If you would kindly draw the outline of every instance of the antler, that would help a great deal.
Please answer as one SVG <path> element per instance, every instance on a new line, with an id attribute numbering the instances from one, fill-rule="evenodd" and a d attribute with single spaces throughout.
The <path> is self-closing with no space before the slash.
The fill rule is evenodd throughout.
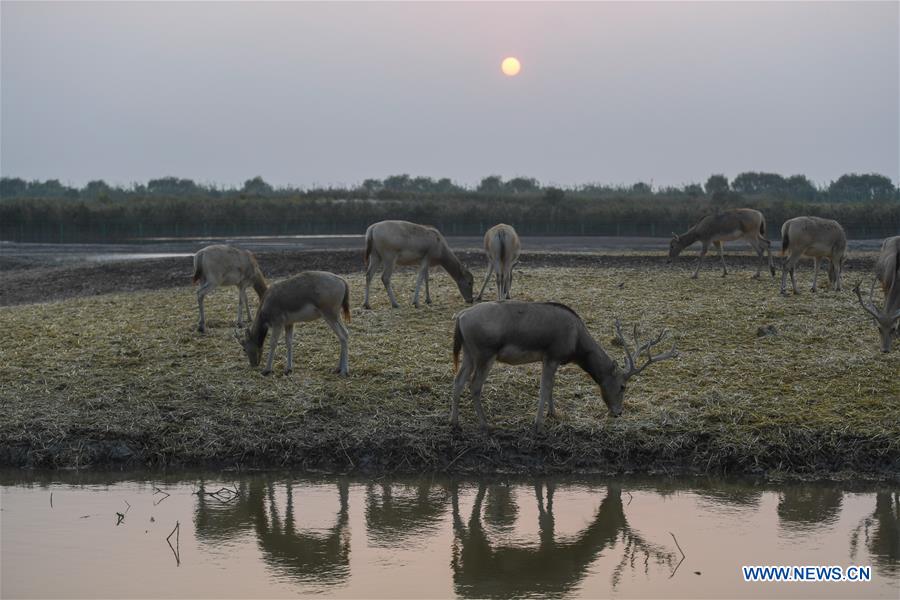
<path id="1" fill-rule="evenodd" d="M 625 378 L 627 379 L 641 372 L 648 366 L 653 363 L 676 357 L 679 355 L 674 341 L 670 350 L 661 354 L 653 355 L 649 350 L 654 346 L 660 343 L 668 334 L 668 329 L 665 329 L 654 339 L 649 340 L 639 345 L 637 325 L 635 324 L 633 328 L 633 339 L 636 350 L 631 352 L 622 332 L 620 319 L 616 319 L 615 326 L 616 336 L 617 340 L 621 343 L 626 353 Z M 647 361 L 639 367 L 636 367 L 637 363 L 643 353 L 646 353 Z"/>
<path id="2" fill-rule="evenodd" d="M 857 282 L 856 286 L 853 289 L 858 299 L 861 306 L 877 320 L 881 317 L 881 312 L 874 306 L 874 291 L 876 280 L 874 277 L 870 290 L 868 303 L 864 302 L 860 290 L 861 282 Z"/>

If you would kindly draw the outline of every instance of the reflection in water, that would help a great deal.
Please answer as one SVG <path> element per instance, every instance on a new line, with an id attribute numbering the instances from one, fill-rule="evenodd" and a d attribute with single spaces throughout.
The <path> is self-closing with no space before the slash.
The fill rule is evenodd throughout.
<path id="1" fill-rule="evenodd" d="M 839 488 L 833 487 L 804 485 L 799 485 L 786 487 L 779 495 L 778 514 L 781 526 L 788 529 L 801 530 L 812 530 L 826 527 L 835 521 L 841 512 L 843 493 Z"/>
<path id="2" fill-rule="evenodd" d="M 234 496 L 207 494 L 232 483 L 188 477 L 167 481 L 113 481 L 114 475 L 91 473 L 46 475 L 21 472 L 0 473 L 2 534 L 1 597 L 118 597 L 164 585 L 159 594 L 177 597 L 266 597 L 307 595 L 519 598 L 576 596 L 719 597 L 753 595 L 738 574 L 743 560 L 769 560 L 771 564 L 872 565 L 873 582 L 850 588 L 849 584 L 771 587 L 759 595 L 867 596 L 896 598 L 900 583 L 900 489 L 863 484 L 853 485 L 723 483 L 709 480 L 676 481 L 665 479 L 491 481 L 302 479 L 268 473 L 237 477 Z M 181 567 L 171 557 L 165 539 L 178 519 L 181 525 Z M 671 577 L 681 557 L 668 531 L 675 532 L 688 557 Z M 128 518 L 117 527 L 115 516 L 128 501 Z M 156 485 L 170 494 L 159 504 L 153 494 Z"/>
<path id="3" fill-rule="evenodd" d="M 195 516 L 197 538 L 209 542 L 218 542 L 252 529 L 255 534 L 265 562 L 280 574 L 298 581 L 313 581 L 318 584 L 329 585 L 339 584 L 349 576 L 349 542 L 348 513 L 349 482 L 345 479 L 338 480 L 338 506 L 334 524 L 323 533 L 296 528 L 295 517 L 294 484 L 290 482 L 277 486 L 272 479 L 259 477 L 243 481 L 237 488 L 239 494 L 232 500 L 224 502 L 203 494 L 205 487 L 201 485 Z M 276 498 L 282 487 L 286 496 L 283 510 Z"/>
<path id="4" fill-rule="evenodd" d="M 539 540 L 537 545 L 513 545 L 492 543 L 482 524 L 482 505 L 488 486 L 481 483 L 467 524 L 462 521 L 459 509 L 458 490 L 454 488 L 452 495 L 455 541 L 452 563 L 456 592 L 462 596 L 478 598 L 498 598 L 517 597 L 527 594 L 558 597 L 571 590 L 583 579 L 590 565 L 602 551 L 615 545 L 621 535 L 625 555 L 613 574 L 612 586 L 616 585 L 622 569 L 638 554 L 671 564 L 674 555 L 644 541 L 642 537 L 631 529 L 624 514 L 620 486 L 608 486 L 606 494 L 589 525 L 576 535 L 563 540 L 556 538 L 553 505 L 555 486 L 552 482 L 546 484 L 546 501 L 543 492 L 545 484 L 539 483 L 533 487 L 538 509 Z"/>
<path id="5" fill-rule="evenodd" d="M 444 487 L 434 486 L 426 479 L 414 485 L 408 485 L 386 482 L 378 484 L 370 483 L 366 489 L 366 523 L 369 542 L 374 546 L 389 547 L 398 546 L 439 527 L 447 508 L 447 493 Z"/>

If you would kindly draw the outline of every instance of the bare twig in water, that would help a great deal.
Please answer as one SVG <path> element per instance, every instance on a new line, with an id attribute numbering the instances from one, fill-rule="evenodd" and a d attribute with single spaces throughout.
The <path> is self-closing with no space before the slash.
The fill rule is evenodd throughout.
<path id="1" fill-rule="evenodd" d="M 681 560 L 678 563 L 670 576 L 671 579 L 675 574 L 680 566 L 683 562 L 686 557 L 675 536 L 672 532 L 669 532 L 675 542 L 678 549 L 682 556 Z"/>
<path id="2" fill-rule="evenodd" d="M 125 517 L 125 514 L 118 512 L 116 512 L 117 517 L 117 521 L 116 526 L 119 526 L 123 521 Z"/>
<path id="3" fill-rule="evenodd" d="M 633 498 L 632 494 L 628 491 L 626 489 L 626 494 L 629 496 L 629 500 L 626 506 L 630 505 L 631 501 L 632 503 Z"/>
<path id="4" fill-rule="evenodd" d="M 180 525 L 179 521 L 176 521 L 176 525 L 173 529 L 171 533 L 167 536 L 166 540 L 176 559 L 176 566 L 180 566 Z M 170 539 L 172 535 L 176 535 L 176 544 L 173 548 Z"/>
<path id="5" fill-rule="evenodd" d="M 229 488 L 223 487 L 218 490 L 213 492 L 197 491 L 193 492 L 193 495 L 203 495 L 212 497 L 224 503 L 231 502 L 241 495 L 235 483 L 233 489 Z"/>
<path id="6" fill-rule="evenodd" d="M 153 497 L 160 493 L 164 495 L 158 500 L 153 500 L 153 505 L 155 506 L 159 504 L 170 496 L 170 494 L 162 490 L 155 486 L 154 487 Z"/>
<path id="7" fill-rule="evenodd" d="M 50 507 L 53 508 L 53 492 L 51 492 L 50 495 Z"/>
<path id="8" fill-rule="evenodd" d="M 125 512 L 126 515 L 128 511 L 129 511 L 131 507 L 130 503 L 126 500 L 123 500 L 127 506 L 127 508 Z"/>

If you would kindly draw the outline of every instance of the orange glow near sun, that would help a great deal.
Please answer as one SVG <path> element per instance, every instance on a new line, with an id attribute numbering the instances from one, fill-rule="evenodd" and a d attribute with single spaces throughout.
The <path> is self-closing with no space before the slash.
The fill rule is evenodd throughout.
<path id="1" fill-rule="evenodd" d="M 511 77 L 518 75 L 521 69 L 521 65 L 518 59 L 514 57 L 508 57 L 504 58 L 501 64 L 501 70 L 506 76 Z"/>

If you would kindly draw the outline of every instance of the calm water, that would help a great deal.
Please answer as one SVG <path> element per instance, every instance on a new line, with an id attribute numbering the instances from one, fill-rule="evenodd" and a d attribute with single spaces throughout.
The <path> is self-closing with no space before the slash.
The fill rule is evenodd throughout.
<path id="1" fill-rule="evenodd" d="M 150 480 L 95 475 L 39 475 L 7 473 L 0 476 L 0 561 L 3 597 L 118 597 L 292 597 L 303 595 L 346 597 L 466 597 L 489 598 L 540 597 L 900 597 L 900 490 L 896 486 L 858 485 L 762 485 L 696 480 L 637 479 L 595 480 L 412 480 L 309 479 L 273 474 L 247 476 L 191 475 Z M 746 564 L 872 566 L 871 583 L 744 583 L 739 567 Z M 177 534 L 165 541 L 178 523 Z"/>

